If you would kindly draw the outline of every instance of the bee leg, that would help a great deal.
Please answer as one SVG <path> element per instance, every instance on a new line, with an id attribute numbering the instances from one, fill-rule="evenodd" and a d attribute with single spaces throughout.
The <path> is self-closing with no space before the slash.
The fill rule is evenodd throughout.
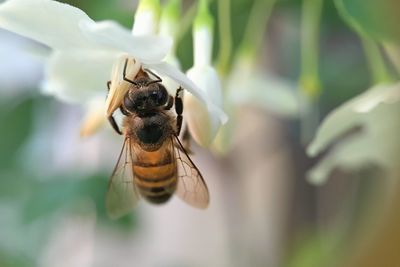
<path id="1" fill-rule="evenodd" d="M 123 80 L 124 80 L 132 84 L 137 85 L 137 83 L 135 81 L 131 80 L 126 77 L 126 71 L 128 62 L 128 58 L 126 58 L 125 61 L 123 72 Z"/>
<path id="2" fill-rule="evenodd" d="M 166 107 L 165 105 L 164 110 L 170 110 L 172 107 L 174 103 L 174 99 L 173 97 L 169 95 L 168 101 Z"/>
<path id="3" fill-rule="evenodd" d="M 183 119 L 182 112 L 183 114 L 183 94 L 184 92 L 182 87 L 178 87 L 175 98 L 175 108 L 177 115 L 177 135 L 179 136 L 182 127 Z M 187 153 L 192 155 L 191 144 L 191 136 L 188 128 L 186 124 L 182 135 L 182 145 Z"/>
<path id="4" fill-rule="evenodd" d="M 108 115 L 108 120 L 115 131 L 120 135 L 122 135 L 122 133 L 119 128 L 113 116 L 114 115 L 110 115 L 109 117 Z"/>
<path id="5" fill-rule="evenodd" d="M 110 80 L 108 81 L 107 82 L 107 87 L 108 91 L 107 89 L 107 94 L 106 98 L 107 100 L 110 91 L 111 85 L 111 80 Z"/>
<path id="6" fill-rule="evenodd" d="M 114 115 L 111 115 L 107 117 L 108 120 L 111 125 L 116 132 L 120 135 L 122 135 L 122 133 L 119 128 L 113 116 Z M 110 79 L 108 82 L 107 80 L 107 84 L 108 92 L 110 91 L 111 83 Z"/>
<path id="7" fill-rule="evenodd" d="M 192 150 L 191 149 L 191 136 L 188 128 L 186 124 L 182 136 L 182 145 L 187 153 L 189 154 L 193 154 Z"/>
<path id="8" fill-rule="evenodd" d="M 183 118 L 182 116 L 183 110 L 183 100 L 182 102 L 183 91 L 182 87 L 179 87 L 176 92 L 175 101 L 175 110 L 177 115 L 176 124 L 176 131 L 177 129 L 176 135 L 179 136 L 181 130 Z"/>

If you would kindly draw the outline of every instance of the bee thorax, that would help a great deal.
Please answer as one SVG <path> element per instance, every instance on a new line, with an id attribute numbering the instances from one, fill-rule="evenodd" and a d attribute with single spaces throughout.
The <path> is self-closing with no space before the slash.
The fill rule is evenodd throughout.
<path id="1" fill-rule="evenodd" d="M 164 142 L 167 137 L 169 137 L 172 132 L 170 121 L 169 117 L 165 114 L 158 112 L 143 114 L 133 117 L 126 122 L 128 130 L 127 134 L 133 137 L 137 140 L 138 144 L 146 151 L 154 151 L 160 148 L 160 147 Z"/>

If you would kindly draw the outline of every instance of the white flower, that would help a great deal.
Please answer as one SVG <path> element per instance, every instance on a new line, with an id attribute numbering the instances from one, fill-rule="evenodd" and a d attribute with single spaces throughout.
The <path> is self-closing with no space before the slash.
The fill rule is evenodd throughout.
<path id="1" fill-rule="evenodd" d="M 86 104 L 97 97 L 106 95 L 106 82 L 110 79 L 113 63 L 118 67 L 113 73 L 120 73 L 120 64 L 121 58 L 128 57 L 136 62 L 130 71 L 130 75 L 135 76 L 134 70 L 141 66 L 154 70 L 161 74 L 167 75 L 176 81 L 184 88 L 189 91 L 216 111 L 214 114 L 224 114 L 221 109 L 208 101 L 208 96 L 201 90 L 181 72 L 167 63 L 162 61 L 171 48 L 171 39 L 162 37 L 148 35 L 138 36 L 132 35 L 131 32 L 112 21 L 95 22 L 79 9 L 69 5 L 49 0 L 10 0 L 0 5 L 0 27 L 32 39 L 48 46 L 53 49 L 48 61 L 45 80 L 42 84 L 44 91 L 65 101 Z M 110 105 L 114 102 L 109 100 L 107 110 L 108 114 L 118 108 Z M 114 82 L 111 95 L 119 90 Z"/>
<path id="2" fill-rule="evenodd" d="M 188 77 L 194 81 L 199 87 L 204 95 L 207 95 L 209 100 L 213 105 L 206 106 L 196 97 L 190 93 L 185 95 L 184 100 L 185 109 L 184 114 L 190 131 L 195 141 L 202 146 L 209 146 L 214 139 L 221 125 L 227 122 L 227 118 L 225 115 L 221 116 L 212 115 L 218 112 L 215 107 L 222 107 L 222 97 L 221 84 L 218 76 L 215 70 L 211 65 L 212 47 L 212 19 L 208 12 L 207 1 L 200 1 L 198 13 L 195 22 L 193 34 L 194 42 L 194 65 L 187 73 Z"/>
<path id="3" fill-rule="evenodd" d="M 315 138 L 308 148 L 307 153 L 311 156 L 315 156 L 334 144 L 339 138 L 355 129 L 356 131 L 345 138 L 331 148 L 329 152 L 309 173 L 309 180 L 314 183 L 320 184 L 326 181 L 330 173 L 333 169 L 338 167 L 347 170 L 352 170 L 360 168 L 372 163 L 377 164 L 385 169 L 390 177 L 395 172 L 398 167 L 398 160 L 400 156 L 400 143 L 398 140 L 400 133 L 400 83 L 389 85 L 378 85 L 370 89 L 339 107 L 329 114 L 319 128 Z"/>

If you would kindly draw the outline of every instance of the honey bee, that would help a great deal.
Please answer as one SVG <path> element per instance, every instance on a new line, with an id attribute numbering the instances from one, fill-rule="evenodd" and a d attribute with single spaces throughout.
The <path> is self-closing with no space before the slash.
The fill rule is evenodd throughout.
<path id="1" fill-rule="evenodd" d="M 128 60 L 126 60 L 123 71 L 123 78 L 130 86 L 119 108 L 124 116 L 123 122 L 123 131 L 121 132 L 112 114 L 108 118 L 110 123 L 116 132 L 125 136 L 123 147 L 114 170 L 110 179 L 109 186 L 106 196 L 106 207 L 110 217 L 117 218 L 127 213 L 134 208 L 140 197 L 142 197 L 151 203 L 160 204 L 167 202 L 174 193 L 183 200 L 194 207 L 205 209 L 209 203 L 209 193 L 202 175 L 190 158 L 178 137 L 181 131 L 183 106 L 182 99 L 183 88 L 177 90 L 175 98 L 168 94 L 167 90 L 161 83 L 161 78 L 149 70 L 140 69 L 134 80 L 126 78 L 126 71 Z M 174 105 L 176 115 L 170 111 Z M 151 80 L 149 73 L 156 78 Z M 110 81 L 107 87 L 110 88 Z"/>

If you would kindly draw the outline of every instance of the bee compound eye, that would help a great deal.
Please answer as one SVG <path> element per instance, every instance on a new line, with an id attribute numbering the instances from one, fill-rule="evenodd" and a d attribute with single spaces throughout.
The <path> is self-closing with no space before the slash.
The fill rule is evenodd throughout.
<path id="1" fill-rule="evenodd" d="M 133 101 L 127 96 L 124 99 L 124 104 L 125 108 L 129 110 L 129 111 L 133 111 L 135 109 L 135 105 Z"/>
<path id="2" fill-rule="evenodd" d="M 154 104 L 155 103 L 156 105 L 160 105 L 162 103 L 160 103 L 162 99 L 162 95 L 160 91 L 159 90 L 155 90 L 150 93 L 150 97 Z"/>
<path id="3" fill-rule="evenodd" d="M 168 98 L 168 94 L 164 86 L 160 85 L 159 90 L 155 91 L 157 95 L 157 101 L 158 105 L 163 105 L 167 102 Z"/>

